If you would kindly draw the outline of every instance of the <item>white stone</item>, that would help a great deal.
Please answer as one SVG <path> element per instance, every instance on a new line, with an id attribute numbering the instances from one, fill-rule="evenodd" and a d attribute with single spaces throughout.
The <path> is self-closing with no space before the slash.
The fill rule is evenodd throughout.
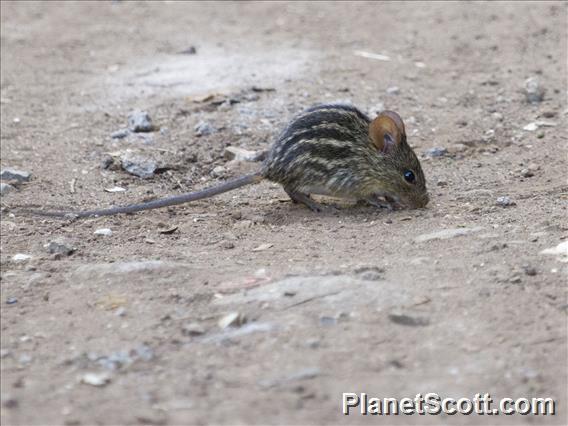
<path id="1" fill-rule="evenodd" d="M 219 320 L 218 325 L 221 329 L 224 329 L 228 327 L 235 326 L 239 326 L 245 323 L 246 321 L 245 317 L 240 313 L 238 312 L 233 312 L 226 315 Z"/>
<path id="2" fill-rule="evenodd" d="M 568 262 L 568 240 L 567 240 L 560 243 L 555 247 L 550 248 L 542 250 L 539 254 L 547 255 L 551 255 L 560 256 L 559 260 L 563 262 Z"/>
<path id="3" fill-rule="evenodd" d="M 258 153 L 254 151 L 250 151 L 242 148 L 230 146 L 225 149 L 224 157 L 226 160 L 247 161 L 255 161 L 258 155 Z"/>
<path id="4" fill-rule="evenodd" d="M 81 377 L 81 383 L 87 384 L 93 386 L 100 387 L 105 385 L 109 383 L 111 379 L 110 375 L 107 373 L 87 373 Z"/>
<path id="5" fill-rule="evenodd" d="M 32 257 L 31 255 L 20 253 L 15 254 L 12 259 L 15 262 L 25 262 L 31 259 Z"/>
<path id="6" fill-rule="evenodd" d="M 107 192 L 112 193 L 121 192 L 125 192 L 126 190 L 126 189 L 121 187 L 115 186 L 111 188 L 105 188 L 104 190 Z"/>
<path id="7" fill-rule="evenodd" d="M 112 234 L 112 230 L 108 228 L 102 228 L 94 231 L 95 236 L 96 235 L 107 236 L 111 236 Z"/>

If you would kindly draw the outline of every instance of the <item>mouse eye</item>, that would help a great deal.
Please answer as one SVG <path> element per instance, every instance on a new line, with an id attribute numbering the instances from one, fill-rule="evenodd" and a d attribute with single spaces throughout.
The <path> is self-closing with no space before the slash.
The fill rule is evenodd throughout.
<path id="1" fill-rule="evenodd" d="M 415 176 L 413 172 L 414 171 L 408 170 L 407 169 L 404 173 L 404 177 L 406 181 L 410 183 L 414 183 L 415 181 Z"/>

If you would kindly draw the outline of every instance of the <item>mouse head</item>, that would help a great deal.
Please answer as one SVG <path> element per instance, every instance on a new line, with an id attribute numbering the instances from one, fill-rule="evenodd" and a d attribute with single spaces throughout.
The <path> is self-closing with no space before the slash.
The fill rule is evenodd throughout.
<path id="1" fill-rule="evenodd" d="M 419 161 L 411 147 L 407 143 L 404 123 L 399 115 L 393 111 L 383 111 L 372 121 L 369 127 L 369 136 L 371 147 L 377 157 L 376 168 L 377 180 L 382 188 L 376 192 L 380 195 L 386 195 L 411 208 L 425 207 L 429 200 L 424 175 Z"/>

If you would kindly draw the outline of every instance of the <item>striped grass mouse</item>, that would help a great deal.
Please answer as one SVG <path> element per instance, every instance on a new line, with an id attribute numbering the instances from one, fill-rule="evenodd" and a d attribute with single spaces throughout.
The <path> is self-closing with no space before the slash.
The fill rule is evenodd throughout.
<path id="1" fill-rule="evenodd" d="M 424 208 L 429 200 L 425 179 L 419 160 L 407 142 L 404 123 L 395 111 L 382 111 L 373 121 L 358 109 L 350 105 L 336 104 L 323 104 L 309 108 L 294 118 L 280 134 L 271 148 L 261 168 L 258 172 L 233 179 L 219 185 L 198 191 L 128 206 L 73 212 L 33 211 L 41 216 L 78 218 L 102 216 L 136 212 L 181 204 L 214 196 L 247 185 L 257 183 L 265 179 L 281 184 L 286 192 L 294 202 L 302 203 L 314 211 L 320 211 L 323 207 L 312 199 L 310 195 L 323 195 L 358 201 L 362 200 L 379 207 L 396 208 Z"/>

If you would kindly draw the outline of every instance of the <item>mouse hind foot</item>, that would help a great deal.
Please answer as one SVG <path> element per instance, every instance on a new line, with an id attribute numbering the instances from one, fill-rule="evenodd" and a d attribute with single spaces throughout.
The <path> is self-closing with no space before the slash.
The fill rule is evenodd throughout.
<path id="1" fill-rule="evenodd" d="M 302 204 L 306 206 L 311 210 L 315 212 L 322 212 L 325 208 L 320 204 L 311 199 L 310 196 L 304 193 L 284 188 L 284 189 L 293 202 Z"/>

